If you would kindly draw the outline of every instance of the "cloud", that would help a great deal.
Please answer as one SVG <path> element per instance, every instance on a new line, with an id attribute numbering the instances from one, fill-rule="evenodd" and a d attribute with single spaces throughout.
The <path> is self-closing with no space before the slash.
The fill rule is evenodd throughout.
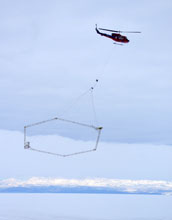
<path id="1" fill-rule="evenodd" d="M 42 187 L 47 187 L 44 192 L 48 192 L 46 191 L 51 187 L 61 187 L 72 188 L 71 193 L 75 188 L 82 187 L 80 188 L 87 187 L 94 190 L 95 193 L 98 188 L 100 193 L 103 192 L 109 192 L 108 190 L 114 190 L 110 192 L 130 193 L 139 193 L 144 194 L 142 193 L 151 194 L 157 193 L 160 194 L 164 194 L 168 195 L 172 194 L 172 182 L 168 181 L 164 181 L 144 180 L 131 180 L 109 179 L 104 178 L 84 179 L 71 179 L 53 178 L 33 177 L 26 180 L 17 179 L 13 178 L 8 179 L 0 180 L 0 186 L 1 190 L 3 189 L 12 188 L 16 188 L 20 187 L 25 188 L 31 188 L 38 187 L 38 189 Z"/>
<path id="2" fill-rule="evenodd" d="M 172 151 L 171 146 L 164 145 L 142 144 L 136 144 L 105 142 L 100 141 L 96 151 L 76 156 L 66 157 L 66 158 L 40 153 L 29 150 L 25 150 L 23 140 L 24 134 L 20 132 L 4 130 L 0 130 L 0 138 L 1 142 L 0 147 L 0 178 L 3 179 L 15 178 L 20 179 L 27 179 L 34 176 L 39 177 L 48 177 L 64 179 L 95 179 L 93 178 L 140 180 L 160 180 L 171 181 L 172 177 L 170 170 L 172 166 Z M 78 135 L 78 140 L 62 136 L 56 134 L 52 135 L 47 135 L 36 135 L 35 138 L 38 143 L 46 143 L 47 149 L 51 149 L 58 153 L 65 149 L 67 154 L 69 150 L 87 147 L 95 146 L 95 141 L 86 141 L 81 139 L 80 135 Z M 43 149 L 43 145 L 39 145 L 39 149 Z"/>

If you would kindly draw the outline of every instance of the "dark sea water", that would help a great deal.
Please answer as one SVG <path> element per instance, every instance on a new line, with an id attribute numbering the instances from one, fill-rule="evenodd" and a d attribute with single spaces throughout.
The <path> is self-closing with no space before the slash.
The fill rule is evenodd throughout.
<path id="1" fill-rule="evenodd" d="M 152 196 L 148 195 L 107 195 L 97 194 L 99 195 L 91 194 L 0 194 L 0 220 L 69 220 L 127 220 L 172 220 L 172 196 L 160 196 L 156 195 Z"/>

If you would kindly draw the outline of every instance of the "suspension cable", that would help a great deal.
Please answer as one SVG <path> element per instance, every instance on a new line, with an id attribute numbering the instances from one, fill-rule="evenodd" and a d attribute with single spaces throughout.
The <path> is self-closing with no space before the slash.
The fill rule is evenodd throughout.
<path id="1" fill-rule="evenodd" d="M 98 82 L 98 79 L 96 79 L 95 83 L 92 85 L 94 86 L 92 86 L 76 98 L 63 112 L 64 113 L 60 114 L 60 117 L 65 115 L 68 111 L 72 109 L 73 106 L 77 106 L 76 105 L 81 99 L 82 98 L 85 96 L 95 88 Z"/>
<path id="2" fill-rule="evenodd" d="M 24 126 L 24 148 L 27 149 L 38 152 L 42 153 L 46 153 L 52 155 L 60 156 L 61 157 L 65 157 L 72 156 L 76 155 L 90 152 L 98 150 L 97 149 L 97 148 L 99 141 L 102 128 L 102 127 L 92 125 L 71 120 L 66 119 L 59 117 L 55 117 L 50 119 L 34 123 Z M 45 123 L 48 123 L 55 120 L 59 120 L 65 122 L 71 123 L 82 126 L 87 127 L 94 129 L 98 132 L 96 140 L 95 147 L 92 149 L 77 152 L 68 154 L 60 154 L 42 150 L 37 149 L 31 146 L 31 143 L 27 141 L 27 128 L 33 127 L 34 126 L 38 126 Z M 91 101 L 93 112 L 94 117 L 94 121 L 98 124 L 97 118 L 94 101 L 93 91 L 96 86 L 98 82 L 98 79 L 96 79 L 96 81 L 93 85 L 92 87 L 91 87 L 78 97 L 75 102 L 70 105 L 69 107 L 64 113 L 68 110 L 75 104 L 84 96 L 90 92 L 91 96 Z"/>

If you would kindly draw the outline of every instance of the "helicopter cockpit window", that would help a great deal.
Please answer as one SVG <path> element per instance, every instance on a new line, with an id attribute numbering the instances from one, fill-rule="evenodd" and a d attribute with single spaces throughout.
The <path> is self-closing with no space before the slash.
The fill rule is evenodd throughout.
<path id="1" fill-rule="evenodd" d="M 124 38 L 121 36 L 118 37 L 119 40 L 123 40 Z"/>

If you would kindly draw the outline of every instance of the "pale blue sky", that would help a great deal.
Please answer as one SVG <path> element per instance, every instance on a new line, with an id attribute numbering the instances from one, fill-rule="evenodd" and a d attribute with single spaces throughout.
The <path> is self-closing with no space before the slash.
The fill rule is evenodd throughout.
<path id="1" fill-rule="evenodd" d="M 172 122 L 171 111 L 172 77 L 171 73 L 172 49 L 171 41 L 172 1 L 166 1 L 110 1 L 8 1 L 0 2 L 0 92 L 0 137 L 1 141 L 0 178 L 28 178 L 35 176 L 74 178 L 110 178 L 140 180 L 144 179 L 153 180 L 171 180 L 171 164 Z M 29 151 L 23 149 L 23 127 L 28 124 L 58 116 L 84 92 L 92 86 L 98 77 L 99 81 L 94 91 L 95 103 L 98 118 L 100 123 L 104 128 L 102 132 L 101 141 L 97 152 L 78 156 L 71 158 L 58 158 Z M 112 41 L 96 34 L 95 29 L 96 22 L 100 27 L 106 28 L 132 31 L 141 31 L 141 34 L 127 34 L 131 42 L 123 47 L 114 45 Z M 90 96 L 86 96 L 64 117 L 90 123 L 92 116 L 90 110 Z M 75 137 L 75 141 L 89 140 L 91 136 L 80 137 L 81 128 L 69 129 L 61 125 L 61 129 L 66 131 L 66 137 Z M 73 139 L 66 145 L 68 140 L 64 138 L 64 145 L 72 147 Z M 51 133 L 47 126 L 47 134 Z"/>
<path id="2" fill-rule="evenodd" d="M 88 184 L 97 181 L 103 183 L 116 181 L 119 188 L 126 184 L 129 190 L 128 184 L 140 190 L 151 192 L 158 189 L 171 192 L 172 168 L 172 119 L 171 114 L 172 104 L 171 100 L 172 88 L 172 46 L 171 42 L 172 36 L 171 24 L 172 20 L 172 0 L 122 0 L 85 1 L 79 0 L 36 0 L 7 0 L 0 2 L 0 142 L 0 187 L 9 185 L 13 187 L 19 182 L 24 186 L 26 182 L 33 182 L 39 185 L 39 181 L 61 180 L 70 181 L 84 181 Z M 11 219 L 39 218 L 82 219 L 171 219 L 171 196 L 134 196 L 119 195 L 101 196 L 77 195 L 72 196 L 66 195 L 38 196 L 24 194 L 11 196 L 3 194 L 0 200 L 0 218 Z M 76 98 L 92 86 L 98 77 L 99 81 L 94 92 L 96 110 L 100 125 L 104 127 L 97 151 L 72 157 L 65 158 L 24 150 L 23 135 L 23 127 L 28 124 L 63 115 L 64 110 L 74 102 Z M 86 131 L 81 138 L 81 128 L 59 124 L 60 134 L 51 133 L 49 125 L 40 136 L 34 136 L 44 142 L 45 138 L 51 149 L 55 146 L 56 154 L 65 147 L 71 150 L 78 145 L 95 144 Z M 120 30 L 141 31 L 141 34 L 127 34 L 130 43 L 122 47 L 114 45 L 112 41 L 95 34 L 95 23 L 100 27 Z M 90 123 L 92 116 L 90 109 L 90 96 L 84 96 L 73 109 L 65 114 L 64 118 Z M 66 137 L 60 137 L 61 145 L 53 142 L 64 132 Z"/>
<path id="3" fill-rule="evenodd" d="M 172 143 L 171 134 L 172 130 L 171 111 L 172 106 L 171 101 L 172 84 L 171 68 L 172 50 L 171 42 L 172 32 L 170 26 L 172 19 L 171 11 L 172 5 L 171 1 L 119 1 L 14 1 L 0 1 L 0 14 L 1 19 L 0 28 L 0 69 L 1 73 L 0 82 L 1 116 L 0 114 L 1 129 L 16 130 L 22 130 L 24 125 L 61 114 L 66 107 L 93 84 L 102 72 L 103 74 L 95 91 L 95 100 L 99 121 L 104 127 L 103 140 L 107 141 L 136 142 Z M 122 47 L 114 45 L 110 39 L 103 38 L 95 33 L 95 22 L 101 27 L 114 29 L 142 31 L 142 34 L 127 34 L 131 42 L 127 45 Z M 77 110 L 78 121 L 91 116 L 82 113 L 82 108 L 87 110 L 87 106 L 82 103 Z"/>

